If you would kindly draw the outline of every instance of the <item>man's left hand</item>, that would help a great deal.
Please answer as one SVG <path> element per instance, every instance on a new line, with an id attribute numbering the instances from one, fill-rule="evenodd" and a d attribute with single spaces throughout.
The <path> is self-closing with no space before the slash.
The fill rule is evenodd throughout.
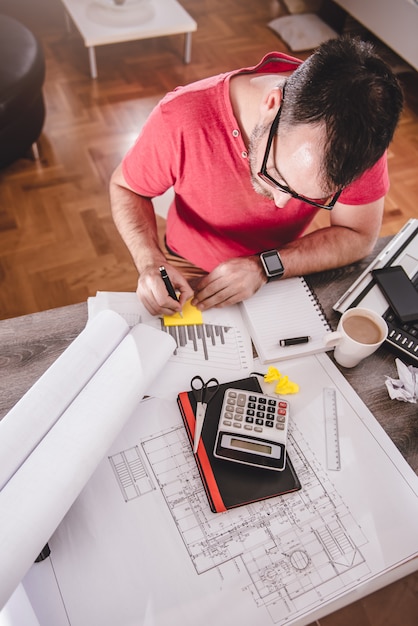
<path id="1" fill-rule="evenodd" d="M 240 257 L 231 259 L 220 264 L 211 272 L 200 280 L 195 289 L 195 294 L 192 300 L 192 304 L 202 311 L 215 307 L 222 307 L 235 304 L 250 297 L 266 282 L 266 278 L 261 266 L 261 262 L 258 256 L 253 256 L 249 257 Z"/>

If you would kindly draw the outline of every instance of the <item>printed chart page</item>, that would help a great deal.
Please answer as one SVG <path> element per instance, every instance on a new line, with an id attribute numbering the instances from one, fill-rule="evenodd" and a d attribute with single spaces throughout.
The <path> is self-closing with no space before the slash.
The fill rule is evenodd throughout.
<path id="1" fill-rule="evenodd" d="M 190 389 L 190 379 L 198 373 L 205 379 L 215 376 L 221 383 L 246 377 L 253 371 L 253 355 L 251 339 L 237 305 L 220 309 L 212 309 L 203 313 L 203 324 L 187 326 L 165 326 L 161 318 L 150 315 L 134 293 L 116 292 L 98 292 L 96 296 L 88 299 L 89 320 L 93 318 L 101 311 L 110 309 L 120 314 L 131 327 L 140 322 L 167 333 L 176 341 L 177 348 L 164 369 L 164 375 L 157 377 L 148 390 L 148 395 L 176 399 L 178 392 Z"/>
<path id="2" fill-rule="evenodd" d="M 171 399 L 151 398 L 143 400 L 50 541 L 51 557 L 41 564 L 34 564 L 23 583 L 42 626 L 134 625 L 151 626 L 212 626 L 215 615 L 218 626 L 307 624 L 416 569 L 418 553 L 418 478 L 329 358 L 323 353 L 288 362 L 283 373 L 300 384 L 300 393 L 289 397 L 291 410 L 288 452 L 303 487 L 297 492 L 217 514 L 211 513 L 177 406 Z M 333 389 L 338 422 L 338 469 L 328 469 L 324 408 L 324 391 Z M 61 610 L 54 604 L 46 583 L 55 578 L 62 604 Z"/>

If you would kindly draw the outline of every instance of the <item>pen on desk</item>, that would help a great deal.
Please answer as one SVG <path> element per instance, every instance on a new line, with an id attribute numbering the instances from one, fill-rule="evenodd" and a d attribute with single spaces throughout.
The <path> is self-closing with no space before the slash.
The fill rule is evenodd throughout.
<path id="1" fill-rule="evenodd" d="M 284 339 L 279 340 L 279 345 L 283 347 L 301 344 L 309 342 L 310 338 L 310 336 L 299 336 L 301 337 L 296 337 Z"/>
<path id="2" fill-rule="evenodd" d="M 168 293 L 170 297 L 178 302 L 179 302 L 179 300 L 165 268 L 164 266 L 160 266 L 159 269 L 162 279 L 166 287 Z M 180 316 L 183 317 L 181 310 L 180 312 Z"/>

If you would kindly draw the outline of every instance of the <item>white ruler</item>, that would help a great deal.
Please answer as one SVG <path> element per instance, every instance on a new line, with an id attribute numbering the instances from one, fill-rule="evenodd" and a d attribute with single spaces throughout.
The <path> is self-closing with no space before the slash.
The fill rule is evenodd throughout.
<path id="1" fill-rule="evenodd" d="M 326 445 L 326 454 L 327 470 L 341 470 L 341 465 L 338 426 L 338 420 L 337 403 L 336 390 L 333 388 L 324 388 L 323 392 L 324 404 L 324 416 Z"/>

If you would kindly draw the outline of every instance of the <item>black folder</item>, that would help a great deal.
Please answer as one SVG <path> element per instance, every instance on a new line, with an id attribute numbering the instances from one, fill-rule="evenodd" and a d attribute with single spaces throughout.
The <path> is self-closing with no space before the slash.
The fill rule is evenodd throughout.
<path id="1" fill-rule="evenodd" d="M 258 392 L 262 391 L 258 379 L 254 376 L 220 385 L 219 390 L 208 406 L 202 432 L 201 440 L 195 458 L 212 512 L 222 512 L 235 507 L 292 492 L 302 488 L 288 454 L 284 471 L 264 469 L 216 458 L 213 454 L 219 418 L 225 391 L 229 388 L 248 390 Z M 191 390 L 179 393 L 177 401 L 192 448 L 195 422 L 196 401 Z"/>

